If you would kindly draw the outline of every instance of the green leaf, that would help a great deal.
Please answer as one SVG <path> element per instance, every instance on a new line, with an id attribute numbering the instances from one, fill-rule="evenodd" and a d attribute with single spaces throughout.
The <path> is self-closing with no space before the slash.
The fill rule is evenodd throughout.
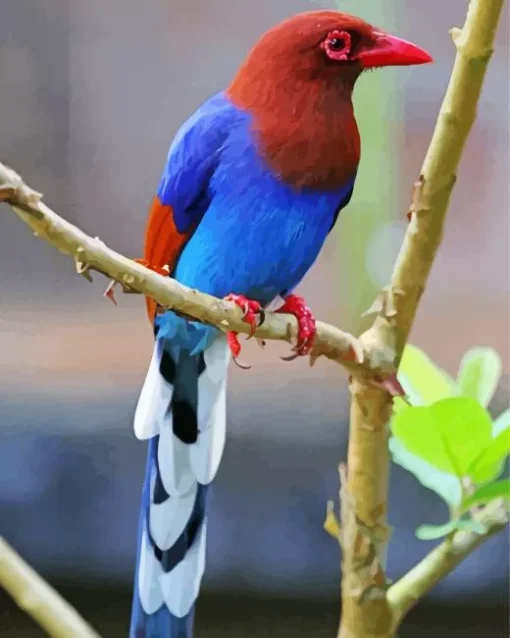
<path id="1" fill-rule="evenodd" d="M 480 347 L 471 349 L 465 353 L 461 361 L 457 377 L 457 381 L 460 393 L 463 396 L 475 399 L 484 407 L 488 405 L 497 387 L 502 371 L 502 364 L 499 354 L 493 348 L 484 348 Z"/>
<path id="2" fill-rule="evenodd" d="M 481 535 L 486 533 L 487 529 L 481 522 L 473 520 L 460 520 L 458 519 L 439 526 L 429 525 L 423 525 L 418 527 L 415 533 L 420 540 L 434 540 L 447 535 L 456 530 L 463 531 L 470 531 Z"/>
<path id="3" fill-rule="evenodd" d="M 510 428 L 510 408 L 501 413 L 494 422 L 493 427 L 493 436 L 495 437 L 505 430 L 505 429 Z"/>
<path id="4" fill-rule="evenodd" d="M 460 479 L 453 474 L 441 471 L 437 469 L 421 458 L 413 454 L 406 449 L 399 439 L 392 435 L 389 442 L 389 448 L 392 455 L 393 461 L 414 475 L 422 485 L 433 491 L 443 500 L 453 508 L 458 507 L 461 501 L 462 491 Z"/>
<path id="5" fill-rule="evenodd" d="M 479 455 L 479 456 L 468 469 L 467 474 L 472 478 L 475 483 L 481 483 L 493 480 L 501 474 L 506 458 L 510 453 L 510 430 L 508 428 L 500 432 Z"/>
<path id="6" fill-rule="evenodd" d="M 396 415 L 392 420 L 391 425 L 392 433 L 404 446 L 408 451 L 434 466 L 436 468 L 451 474 L 457 475 L 440 433 L 434 420 L 430 407 L 411 407 Z"/>
<path id="7" fill-rule="evenodd" d="M 393 397 L 393 415 L 395 415 L 410 407 L 411 407 L 408 401 L 401 397 Z M 408 395 L 406 390 L 407 397 L 411 402 L 416 403 L 413 398 Z M 399 380 L 400 380 L 400 375 L 398 376 Z"/>
<path id="8" fill-rule="evenodd" d="M 451 521 L 445 524 L 436 526 L 434 525 L 422 525 L 417 528 L 415 533 L 417 537 L 421 540 L 434 540 L 442 537 L 447 535 L 452 532 L 455 528 L 453 521 Z"/>
<path id="9" fill-rule="evenodd" d="M 470 496 L 463 501 L 462 508 L 465 511 L 474 506 L 477 505 L 485 504 L 491 501 L 499 498 L 510 499 L 510 479 L 506 478 L 483 486 L 479 488 Z"/>
<path id="10" fill-rule="evenodd" d="M 399 369 L 398 378 L 413 405 L 427 405 L 436 401 L 458 394 L 455 382 L 449 375 L 433 363 L 431 359 L 420 349 L 408 344 L 405 349 Z"/>
<path id="11" fill-rule="evenodd" d="M 408 451 L 418 456 L 440 470 L 461 477 L 465 476 L 469 467 L 480 455 L 480 450 L 486 449 L 491 441 L 492 423 L 489 413 L 474 400 L 463 397 L 455 397 L 439 401 L 428 407 L 412 407 L 395 415 L 391 424 L 392 431 Z"/>

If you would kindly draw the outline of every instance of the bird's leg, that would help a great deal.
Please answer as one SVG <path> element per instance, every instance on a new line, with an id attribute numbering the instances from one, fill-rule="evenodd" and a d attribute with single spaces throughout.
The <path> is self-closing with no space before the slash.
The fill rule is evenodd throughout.
<path id="1" fill-rule="evenodd" d="M 263 322 L 265 317 L 265 313 L 259 302 L 248 299 L 244 295 L 230 294 L 223 299 L 226 301 L 231 301 L 242 309 L 244 313 L 243 320 L 250 325 L 251 329 L 248 339 L 254 336 L 255 331 Z M 237 333 L 233 331 L 227 331 L 227 342 L 235 363 L 240 367 L 247 370 L 251 367 L 240 363 L 238 359 L 241 350 L 241 346 Z"/>
<path id="2" fill-rule="evenodd" d="M 284 300 L 284 304 L 274 312 L 291 314 L 295 316 L 298 322 L 298 337 L 297 342 L 293 349 L 295 354 L 284 360 L 292 360 L 299 356 L 305 356 L 309 354 L 313 346 L 313 342 L 316 334 L 316 320 L 311 310 L 302 297 L 293 294 L 288 296 Z"/>

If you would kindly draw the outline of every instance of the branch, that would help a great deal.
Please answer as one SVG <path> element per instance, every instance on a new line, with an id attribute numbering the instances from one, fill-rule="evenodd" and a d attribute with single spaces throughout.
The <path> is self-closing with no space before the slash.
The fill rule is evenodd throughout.
<path id="1" fill-rule="evenodd" d="M 373 351 L 384 352 L 388 361 L 398 365 L 410 332 L 432 265 L 441 242 L 449 201 L 456 179 L 456 173 L 467 138 L 475 118 L 477 105 L 504 0 L 471 0 L 464 28 L 451 30 L 457 51 L 450 81 L 419 179 L 416 183 L 409 215 L 410 222 L 389 286 L 381 295 L 379 312 L 372 327 L 359 338 L 369 359 Z M 387 534 L 386 522 L 389 456 L 387 442 L 387 426 L 391 413 L 391 397 L 380 389 L 372 386 L 361 370 L 351 384 L 352 399 L 347 483 L 341 487 L 344 498 L 342 505 L 343 561 L 341 638 L 387 638 L 394 633 L 393 611 L 386 593 L 384 566 Z M 454 554 L 442 545 L 429 557 L 436 579 L 426 575 L 427 571 L 413 571 L 415 601 L 468 553 Z M 402 586 L 393 591 L 392 597 L 402 590 Z M 420 578 L 429 579 L 420 585 Z"/>
<path id="2" fill-rule="evenodd" d="M 411 206 L 408 215 L 410 222 L 393 274 L 391 284 L 387 292 L 383 309 L 369 333 L 371 342 L 386 343 L 390 337 L 388 347 L 396 347 L 396 360 L 399 361 L 414 321 L 415 315 L 437 252 L 443 236 L 443 230 L 451 194 L 456 181 L 456 173 L 470 131 L 475 120 L 478 102 L 488 64 L 493 51 L 493 44 L 504 0 L 471 0 L 465 24 L 462 30 L 455 28 L 450 31 L 457 51 L 451 77 L 432 138 L 422 168 L 421 176 L 415 184 Z"/>
<path id="3" fill-rule="evenodd" d="M 119 282 L 126 292 L 138 292 L 153 298 L 164 308 L 171 309 L 224 330 L 231 330 L 249 335 L 250 327 L 242 318 L 242 311 L 234 304 L 186 287 L 175 280 L 158 274 L 108 248 L 98 237 L 92 238 L 70 223 L 60 217 L 41 201 L 42 195 L 31 189 L 15 171 L 0 163 L 0 200 L 9 204 L 22 220 L 32 228 L 36 236 L 47 241 L 62 252 L 73 256 L 78 273 L 90 278 L 90 270 L 97 271 Z M 352 372 L 363 362 L 368 369 L 378 366 L 380 357 L 375 356 L 370 360 L 366 360 L 360 343 L 354 336 L 328 324 L 317 322 L 317 334 L 311 354 L 311 365 L 322 355 L 339 363 Z M 297 339 L 297 321 L 292 315 L 284 314 L 266 313 L 265 321 L 255 334 L 259 339 L 283 340 L 289 342 Z"/>
<path id="4" fill-rule="evenodd" d="M 475 519 L 482 523 L 487 530 L 484 534 L 478 534 L 474 532 L 458 531 L 431 551 L 428 555 L 404 576 L 390 587 L 387 594 L 388 601 L 392 610 L 394 627 L 398 627 L 402 620 L 412 607 L 446 576 L 452 571 L 470 554 L 484 542 L 498 532 L 503 530 L 509 521 L 506 509 L 502 506 L 501 499 L 492 502 L 476 515 Z"/>
<path id="5" fill-rule="evenodd" d="M 27 564 L 23 560 L 7 542 L 0 537 L 0 584 L 12 597 L 20 608 L 30 615 L 49 635 L 56 638 L 100 638 L 98 634 L 92 629 L 71 605 L 67 602 Z"/>

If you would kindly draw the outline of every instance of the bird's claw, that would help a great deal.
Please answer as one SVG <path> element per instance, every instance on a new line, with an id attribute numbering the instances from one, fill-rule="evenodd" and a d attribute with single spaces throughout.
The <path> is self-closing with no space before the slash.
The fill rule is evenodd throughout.
<path id="1" fill-rule="evenodd" d="M 300 356 L 296 353 L 293 354 L 288 356 L 282 357 L 280 357 L 281 360 L 286 362 L 290 362 L 293 361 L 299 357 Z"/>
<path id="2" fill-rule="evenodd" d="M 259 302 L 248 299 L 244 295 L 230 294 L 223 299 L 234 303 L 243 310 L 243 320 L 250 325 L 250 332 L 248 339 L 253 337 L 257 328 L 264 322 L 265 317 L 265 313 Z M 239 367 L 243 369 L 249 369 L 252 367 L 241 363 L 237 360 L 241 350 L 241 346 L 236 332 L 232 331 L 227 331 L 227 342 L 235 363 Z"/>
<path id="3" fill-rule="evenodd" d="M 294 315 L 298 322 L 298 336 L 296 345 L 292 349 L 294 354 L 288 357 L 281 357 L 286 361 L 291 361 L 300 356 L 305 356 L 309 354 L 313 346 L 313 342 L 316 334 L 316 320 L 311 310 L 303 298 L 297 295 L 290 295 L 285 298 L 284 303 L 276 312 L 281 313 L 286 313 Z"/>
<path id="4" fill-rule="evenodd" d="M 241 349 L 241 345 L 238 338 L 237 333 L 232 331 L 228 331 L 226 337 L 227 335 L 227 343 L 233 357 L 233 360 L 236 366 L 244 370 L 250 369 L 252 367 L 250 365 L 241 363 L 238 359 Z"/>
<path id="5" fill-rule="evenodd" d="M 232 302 L 243 310 L 243 320 L 250 325 L 251 329 L 248 339 L 254 336 L 256 330 L 264 321 L 265 317 L 265 313 L 259 302 L 248 299 L 244 295 L 230 294 L 223 299 Z"/>

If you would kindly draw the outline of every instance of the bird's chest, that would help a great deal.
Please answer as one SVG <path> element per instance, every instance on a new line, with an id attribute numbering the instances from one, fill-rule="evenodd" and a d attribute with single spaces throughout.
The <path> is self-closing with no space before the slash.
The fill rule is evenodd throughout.
<path id="1" fill-rule="evenodd" d="M 184 283 L 221 297 L 231 292 L 242 294 L 266 303 L 296 286 L 314 262 L 333 224 L 335 215 L 344 196 L 345 189 L 327 193 L 298 191 L 285 184 L 264 167 L 253 153 L 248 151 L 218 170 L 211 181 L 211 203 L 193 237 L 184 251 L 177 266 L 176 277 Z"/>

